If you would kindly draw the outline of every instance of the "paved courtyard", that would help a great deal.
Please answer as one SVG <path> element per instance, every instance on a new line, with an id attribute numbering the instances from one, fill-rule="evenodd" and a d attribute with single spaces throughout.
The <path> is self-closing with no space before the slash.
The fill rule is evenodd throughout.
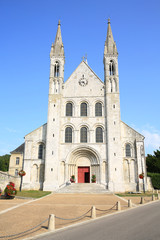
<path id="1" fill-rule="evenodd" d="M 64 218 L 74 218 L 80 216 L 89 210 L 94 205 L 99 209 L 103 209 L 103 210 L 111 208 L 119 199 L 119 198 L 112 194 L 90 194 L 80 193 L 74 194 L 70 193 L 66 194 L 62 193 L 56 193 L 45 197 L 41 199 L 31 201 L 31 200 L 14 199 L 12 200 L 0 200 L 0 236 L 10 235 L 22 232 L 31 228 L 37 225 L 44 220 L 48 218 L 49 214 L 54 214 L 59 217 Z M 22 237 L 18 239 L 23 239 L 26 237 L 31 236 L 42 233 L 47 232 L 47 226 L 48 222 L 46 222 L 35 232 L 26 236 Z M 56 228 L 60 228 L 78 222 L 78 221 L 68 221 L 60 220 L 56 219 Z M 89 220 L 91 215 L 90 211 L 84 218 L 79 221 Z M 124 200 L 120 200 L 123 209 L 127 208 L 127 204 Z M 106 214 L 106 212 L 97 211 L 97 216 L 101 216 L 102 214 Z M 115 208 L 108 213 L 116 212 Z M 9 211 L 4 212 L 5 209 Z"/>

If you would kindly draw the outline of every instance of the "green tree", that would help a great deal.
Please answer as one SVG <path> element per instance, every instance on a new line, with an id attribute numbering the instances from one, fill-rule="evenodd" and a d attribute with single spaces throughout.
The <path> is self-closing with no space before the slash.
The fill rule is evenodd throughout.
<path id="1" fill-rule="evenodd" d="M 147 168 L 147 172 L 154 173 L 160 173 L 160 152 L 159 150 L 155 150 L 153 155 L 149 154 L 147 154 L 146 161 Z"/>
<path id="2" fill-rule="evenodd" d="M 7 172 L 9 168 L 9 163 L 10 155 L 9 154 L 5 154 L 7 155 L 0 156 L 0 171 L 2 171 Z"/>

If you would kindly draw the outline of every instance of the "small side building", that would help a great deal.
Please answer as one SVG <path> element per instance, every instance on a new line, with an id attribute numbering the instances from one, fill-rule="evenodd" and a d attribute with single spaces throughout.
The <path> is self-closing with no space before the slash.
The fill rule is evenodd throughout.
<path id="1" fill-rule="evenodd" d="M 11 153 L 9 165 L 9 175 L 16 176 L 18 176 L 18 172 L 22 169 L 23 162 L 24 150 L 24 143 L 17 148 L 11 152 L 9 153 Z"/>

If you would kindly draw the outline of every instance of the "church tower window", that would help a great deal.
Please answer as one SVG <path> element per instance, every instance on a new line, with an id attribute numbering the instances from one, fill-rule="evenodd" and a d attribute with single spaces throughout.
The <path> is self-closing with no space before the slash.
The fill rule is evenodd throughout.
<path id="1" fill-rule="evenodd" d="M 66 116 L 72 116 L 73 112 L 73 108 L 72 103 L 67 103 L 66 106 Z"/>
<path id="2" fill-rule="evenodd" d="M 43 159 L 43 144 L 41 144 L 39 145 L 38 154 L 38 159 Z"/>
<path id="3" fill-rule="evenodd" d="M 87 104 L 85 103 L 81 103 L 81 116 L 87 116 Z"/>
<path id="4" fill-rule="evenodd" d="M 96 130 L 96 142 L 98 143 L 102 143 L 103 141 L 103 131 L 101 127 L 97 127 Z"/>
<path id="5" fill-rule="evenodd" d="M 130 144 L 126 144 L 126 149 L 125 147 L 126 153 L 126 157 L 131 157 L 131 148 Z"/>
<path id="6" fill-rule="evenodd" d="M 71 127 L 67 127 L 65 130 L 65 143 L 72 143 L 72 128 Z"/>
<path id="7" fill-rule="evenodd" d="M 111 59 L 109 65 L 109 73 L 110 77 L 111 75 L 115 75 L 115 68 L 114 63 Z"/>
<path id="8" fill-rule="evenodd" d="M 87 127 L 82 127 L 80 133 L 80 142 L 83 143 L 87 143 Z"/>
<path id="9" fill-rule="evenodd" d="M 54 77 L 59 77 L 59 71 L 60 69 L 58 61 L 55 62 L 54 71 Z"/>
<path id="10" fill-rule="evenodd" d="M 99 102 L 95 104 L 95 116 L 102 116 L 102 104 Z"/>

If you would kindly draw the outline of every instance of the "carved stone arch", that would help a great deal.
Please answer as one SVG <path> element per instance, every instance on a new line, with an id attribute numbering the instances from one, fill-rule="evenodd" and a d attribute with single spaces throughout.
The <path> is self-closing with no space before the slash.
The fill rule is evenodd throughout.
<path id="1" fill-rule="evenodd" d="M 136 163 L 135 159 L 131 159 L 130 162 L 130 178 L 131 182 L 135 183 L 136 181 L 136 171 L 137 173 Z"/>
<path id="2" fill-rule="evenodd" d="M 100 99 L 101 100 L 97 99 L 96 100 L 94 105 L 95 115 L 97 117 L 99 117 L 100 115 L 100 117 L 104 115 L 104 104 L 102 100 Z"/>
<path id="3" fill-rule="evenodd" d="M 37 164 L 33 164 L 32 168 L 31 169 L 31 182 L 34 183 L 38 182 L 38 177 L 39 179 L 38 172 L 38 165 Z"/>
<path id="4" fill-rule="evenodd" d="M 129 160 L 125 158 L 123 161 L 123 165 L 124 175 L 124 181 L 128 183 L 129 181 L 130 183 L 130 173 L 129 164 Z"/>
<path id="5" fill-rule="evenodd" d="M 82 169 L 88 169 L 89 175 L 89 182 L 91 182 L 92 173 L 96 175 L 96 181 L 97 183 L 101 182 L 100 169 L 100 164 L 101 160 L 99 154 L 94 149 L 84 145 L 81 145 L 81 147 L 78 147 L 73 150 L 68 154 L 66 162 L 68 163 L 68 177 L 72 176 L 70 175 L 75 175 L 76 181 L 77 182 L 82 182 L 80 181 L 79 180 L 79 170 Z"/>
<path id="6" fill-rule="evenodd" d="M 125 157 L 133 157 L 134 150 L 134 146 L 133 142 L 129 141 L 125 141 L 123 145 L 123 150 L 124 154 L 123 152 L 124 156 Z M 131 155 L 130 156 L 126 156 L 126 147 L 128 143 L 130 145 Z"/>
<path id="7" fill-rule="evenodd" d="M 85 115 L 82 116 L 82 104 L 86 104 L 87 108 L 87 114 L 84 116 L 89 116 L 90 114 L 90 110 L 91 106 L 90 101 L 87 100 L 89 99 L 82 99 L 84 100 L 81 99 L 79 103 L 80 115 L 81 116 L 84 117 L 83 116 Z"/>
<path id="8" fill-rule="evenodd" d="M 65 125 L 64 134 L 65 132 L 64 137 L 64 142 L 67 143 L 73 143 L 75 138 L 74 133 L 75 132 L 73 127 L 71 126 L 74 124 L 67 124 Z"/>

